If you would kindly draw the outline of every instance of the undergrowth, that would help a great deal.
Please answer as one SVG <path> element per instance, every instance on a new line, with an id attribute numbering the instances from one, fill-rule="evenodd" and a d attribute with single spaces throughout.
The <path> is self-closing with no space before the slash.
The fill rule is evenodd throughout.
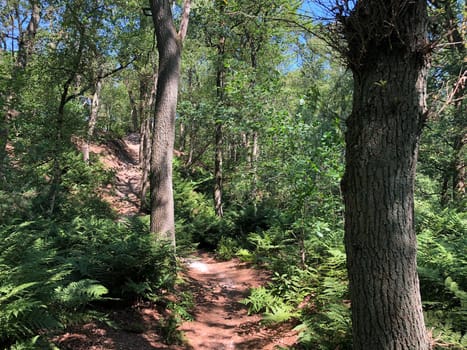
<path id="1" fill-rule="evenodd" d="M 342 233 L 337 226 L 331 229 L 332 224 L 320 220 L 313 222 L 303 222 L 286 226 L 278 224 L 265 231 L 253 232 L 248 237 L 248 245 L 236 249 L 236 244 L 228 240 L 222 240 L 218 251 L 222 252 L 234 250 L 234 254 L 243 259 L 254 262 L 273 271 L 271 281 L 268 286 L 253 289 L 243 303 L 248 306 L 250 313 L 262 313 L 264 323 L 269 324 L 291 321 L 298 323 L 295 329 L 299 331 L 299 349 L 351 349 L 351 330 L 350 307 Z M 434 203 L 419 200 L 416 207 L 417 222 L 416 227 L 419 245 L 418 254 L 419 276 L 427 330 L 430 334 L 435 349 L 463 349 L 467 347 L 467 261 L 465 257 L 467 231 L 467 215 L 454 208 L 440 208 Z"/>
<path id="2" fill-rule="evenodd" d="M 70 222 L 65 222 L 43 219 L 0 226 L 0 337 L 0 348 L 27 348 L 29 343 L 43 342 L 47 338 L 41 337 L 49 330 L 56 330 L 97 317 L 104 317 L 95 313 L 91 307 L 97 303 L 130 302 L 138 297 L 157 301 L 164 293 L 173 288 L 176 275 L 171 247 L 155 241 L 138 222 L 115 223 L 111 219 L 92 218 L 78 218 Z"/>

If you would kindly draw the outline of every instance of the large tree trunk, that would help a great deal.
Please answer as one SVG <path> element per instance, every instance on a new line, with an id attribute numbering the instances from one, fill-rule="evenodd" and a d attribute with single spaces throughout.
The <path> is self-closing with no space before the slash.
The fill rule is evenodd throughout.
<path id="1" fill-rule="evenodd" d="M 152 145 L 150 182 L 151 188 L 151 202 L 150 231 L 161 238 L 168 239 L 175 245 L 175 231 L 174 204 L 172 182 L 172 166 L 175 132 L 175 121 L 181 58 L 181 44 L 186 32 L 187 27 L 190 1 L 186 0 L 179 32 L 177 34 L 173 21 L 169 0 L 149 0 L 157 39 L 157 45 L 159 56 L 158 78 L 156 96 L 154 133 Z"/>
<path id="2" fill-rule="evenodd" d="M 345 35 L 349 44 L 347 56 L 354 78 L 354 93 L 352 114 L 347 120 L 346 143 L 346 167 L 342 185 L 345 207 L 345 241 L 352 307 L 353 339 L 353 349 L 375 350 L 394 349 L 421 350 L 429 348 L 423 317 L 416 263 L 417 246 L 414 228 L 414 180 L 419 139 L 425 116 L 426 58 L 426 2 L 422 0 L 408 2 L 395 0 L 375 1 L 359 1 L 348 17 L 343 20 Z"/>

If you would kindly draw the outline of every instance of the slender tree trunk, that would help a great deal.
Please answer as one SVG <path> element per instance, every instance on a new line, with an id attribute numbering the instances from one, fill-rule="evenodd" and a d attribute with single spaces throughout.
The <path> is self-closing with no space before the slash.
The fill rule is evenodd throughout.
<path id="1" fill-rule="evenodd" d="M 251 155 L 252 161 L 251 165 L 252 177 L 252 191 L 251 195 L 253 199 L 254 210 L 256 215 L 257 209 L 257 205 L 259 201 L 258 186 L 258 170 L 259 148 L 259 144 L 258 140 L 259 136 L 257 131 L 254 131 L 253 134 L 252 146 Z"/>
<path id="2" fill-rule="evenodd" d="M 140 153 L 140 165 L 142 172 L 140 200 L 141 205 L 140 208 L 141 211 L 145 211 L 151 207 L 147 201 L 147 193 L 149 189 L 150 161 L 151 163 L 151 142 L 153 130 L 152 121 L 150 118 L 146 118 L 141 125 Z"/>
<path id="3" fill-rule="evenodd" d="M 100 106 L 100 97 L 102 86 L 102 80 L 98 79 L 95 85 L 94 91 L 91 103 L 91 111 L 90 116 L 88 121 L 88 125 L 86 137 L 85 141 L 82 147 L 83 159 L 86 164 L 89 164 L 89 149 L 90 143 L 94 134 L 96 124 Z"/>
<path id="4" fill-rule="evenodd" d="M 259 143 L 258 141 L 259 135 L 256 125 L 252 133 L 252 137 L 250 168 L 252 172 L 252 185 L 251 196 L 253 200 L 254 212 L 256 216 L 257 211 L 258 197 L 258 173 L 257 175 L 259 152 Z M 253 37 L 250 40 L 250 54 L 251 66 L 256 74 L 258 64 L 258 60 L 257 56 L 262 44 L 262 40 L 258 40 L 256 43 Z M 250 83 L 252 90 L 256 85 L 256 76 Z"/>
<path id="5" fill-rule="evenodd" d="M 414 198 L 414 181 L 419 138 L 425 118 L 426 58 L 426 29 L 427 23 L 426 2 L 422 0 L 408 2 L 396 0 L 374 1 L 359 1 L 348 17 L 343 20 L 345 36 L 349 44 L 348 59 L 354 78 L 353 110 L 347 121 L 346 142 L 346 168 L 342 183 L 345 207 L 345 243 L 352 304 L 353 348 L 369 350 L 410 349 L 424 350 L 430 348 L 423 318 L 416 261 L 417 247 L 413 216 Z"/>
<path id="6" fill-rule="evenodd" d="M 467 113 L 465 98 L 465 91 L 467 84 L 467 74 L 465 69 L 466 65 L 462 60 L 466 55 L 465 37 L 466 33 L 464 29 L 467 27 L 467 20 L 464 15 L 463 22 L 460 22 L 455 10 L 456 2 L 432 0 L 432 4 L 443 12 L 444 20 L 444 30 L 447 34 L 447 39 L 450 44 L 448 49 L 454 54 L 458 54 L 460 72 L 453 87 L 453 93 L 451 102 L 454 106 L 454 112 L 453 119 L 457 125 L 458 134 L 454 136 L 452 160 L 444 174 L 441 192 L 441 205 L 448 205 L 451 196 L 448 192 L 448 184 L 452 182 L 452 201 L 459 201 L 465 198 L 466 189 L 465 187 L 466 165 L 465 145 L 467 144 L 467 128 L 465 124 L 465 117 Z M 467 10 L 466 4 L 463 10 Z"/>
<path id="7" fill-rule="evenodd" d="M 223 215 L 222 191 L 223 187 L 223 150 L 223 136 L 222 125 L 219 121 L 217 124 L 216 122 L 215 137 L 215 159 L 214 176 L 215 180 L 214 187 L 214 202 L 215 212 L 217 216 L 222 217 Z"/>
<path id="8" fill-rule="evenodd" d="M 452 175 L 450 171 L 446 170 L 443 172 L 442 181 L 440 195 L 440 203 L 442 206 L 446 206 L 449 202 L 450 199 L 449 188 L 450 179 L 452 178 Z"/>
<path id="9" fill-rule="evenodd" d="M 149 204 L 146 196 L 150 186 L 149 181 L 151 157 L 151 142 L 154 128 L 152 116 L 154 112 L 154 105 L 156 97 L 157 77 L 157 72 L 155 71 L 152 75 L 150 81 L 151 90 L 148 99 L 144 101 L 141 112 L 141 125 L 140 152 L 139 156 L 142 173 L 140 200 L 141 205 L 140 210 L 145 211 L 150 208 Z"/>
<path id="10" fill-rule="evenodd" d="M 215 214 L 221 218 L 223 215 L 223 202 L 222 200 L 223 190 L 223 128 L 221 118 L 223 116 L 217 116 L 215 126 L 215 149 L 214 172 L 214 191 L 213 191 Z M 223 35 L 219 40 L 218 47 L 217 45 L 218 53 L 217 51 L 218 58 L 216 78 L 216 92 L 219 105 L 222 106 L 224 102 L 225 78 L 225 68 L 224 64 L 225 46 L 225 38 Z M 223 11 L 222 7 L 221 11 Z"/>
<path id="11" fill-rule="evenodd" d="M 62 165 L 63 139 L 63 127 L 65 116 L 65 107 L 68 101 L 68 91 L 75 77 L 75 72 L 73 72 L 68 80 L 64 84 L 58 109 L 55 122 L 55 127 L 53 159 L 50 188 L 48 195 L 49 205 L 48 214 L 51 215 L 55 214 L 57 207 L 57 203 L 61 190 L 63 170 Z"/>
<path id="12" fill-rule="evenodd" d="M 135 132 L 139 130 L 138 123 L 139 125 L 139 114 L 138 116 L 139 112 L 138 104 L 137 104 L 133 93 L 130 87 L 128 85 L 127 88 L 128 96 L 129 98 L 131 111 L 130 112 L 130 118 L 132 122 L 132 132 Z"/>
<path id="13" fill-rule="evenodd" d="M 156 96 L 154 133 L 152 144 L 150 185 L 151 183 L 151 203 L 150 232 L 161 238 L 170 240 L 175 247 L 175 231 L 174 204 L 172 182 L 172 164 L 175 135 L 175 120 L 181 59 L 181 44 L 186 32 L 190 1 L 186 0 L 179 33 L 176 33 L 169 0 L 149 0 L 157 39 L 157 45 L 159 56 L 159 67 Z"/>

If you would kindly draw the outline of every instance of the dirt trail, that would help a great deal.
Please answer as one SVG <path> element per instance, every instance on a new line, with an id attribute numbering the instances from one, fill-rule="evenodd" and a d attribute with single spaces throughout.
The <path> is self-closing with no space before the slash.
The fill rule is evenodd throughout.
<path id="1" fill-rule="evenodd" d="M 119 327 L 114 328 L 99 322 L 95 322 L 69 329 L 67 333 L 56 336 L 53 341 L 62 349 L 77 350 L 149 350 L 154 349 L 185 350 L 272 350 L 277 345 L 284 347 L 294 344 L 296 340 L 296 332 L 291 330 L 292 326 L 286 325 L 273 329 L 262 326 L 258 315 L 248 315 L 247 307 L 239 302 L 248 296 L 250 288 L 265 285 L 267 278 L 266 274 L 235 259 L 227 262 L 216 261 L 210 253 L 201 253 L 184 261 L 185 271 L 182 275 L 186 282 L 183 286 L 184 290 L 192 293 L 194 300 L 193 320 L 182 323 L 178 329 L 183 335 L 184 345 L 168 345 L 163 342 L 163 333 L 168 331 L 161 326 L 166 310 L 159 310 L 153 305 L 145 303 L 108 311 L 108 318 Z M 112 142 L 104 146 L 92 145 L 91 152 L 99 154 L 105 166 L 114 170 L 117 175 L 114 187 L 105 189 L 103 196 L 121 216 L 137 215 L 139 207 L 138 193 L 140 187 L 141 171 L 138 165 L 139 143 L 138 135 L 132 133 L 122 141 Z"/>
<path id="2" fill-rule="evenodd" d="M 125 217 L 135 215 L 139 212 L 140 204 L 139 196 L 140 194 L 142 173 L 139 164 L 139 135 L 134 133 L 127 136 L 122 140 L 111 141 L 104 145 L 91 145 L 90 150 L 91 152 L 99 155 L 102 162 L 107 169 L 112 169 L 115 173 L 115 183 L 104 190 L 102 194 L 104 200 L 108 202 L 121 216 Z"/>
<path id="3" fill-rule="evenodd" d="M 269 329 L 262 326 L 258 315 L 248 315 L 246 306 L 239 302 L 248 296 L 250 288 L 265 284 L 267 279 L 265 274 L 255 269 L 250 268 L 245 264 L 235 259 L 227 262 L 219 262 L 207 254 L 203 254 L 200 258 L 188 260 L 187 265 L 189 269 L 190 290 L 194 293 L 196 304 L 194 316 L 195 320 L 191 322 L 186 322 L 179 328 L 185 335 L 192 349 L 234 350 L 253 349 L 274 349 L 276 345 L 283 346 L 290 346 L 296 341 L 296 335 L 293 331 L 282 329 Z"/>
<path id="4" fill-rule="evenodd" d="M 267 278 L 265 274 L 237 260 L 222 262 L 216 261 L 211 255 L 205 253 L 185 261 L 186 271 L 184 275 L 186 282 L 184 289 L 193 293 L 195 304 L 193 312 L 194 320 L 182 323 L 178 330 L 183 333 L 184 345 L 165 345 L 161 335 L 161 313 L 150 305 L 139 305 L 110 312 L 109 317 L 119 328 L 115 329 L 101 323 L 90 323 L 80 327 L 76 327 L 65 334 L 59 336 L 54 339 L 61 349 L 78 350 L 225 350 L 271 350 L 278 346 L 284 347 L 293 345 L 296 340 L 296 334 L 289 325 L 272 329 L 262 326 L 258 315 L 248 315 L 246 306 L 239 302 L 247 296 L 250 288 L 264 284 Z"/>

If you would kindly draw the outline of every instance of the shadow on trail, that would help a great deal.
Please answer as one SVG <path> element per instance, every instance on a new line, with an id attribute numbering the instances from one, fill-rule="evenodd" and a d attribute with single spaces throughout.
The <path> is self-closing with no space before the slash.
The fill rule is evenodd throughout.
<path id="1" fill-rule="evenodd" d="M 191 347 L 186 345 L 170 344 L 164 344 L 163 337 L 169 338 L 173 341 L 179 339 L 183 339 L 181 333 L 177 330 L 174 322 L 170 315 L 161 316 L 160 312 L 150 307 L 133 307 L 129 308 L 111 310 L 108 314 L 108 319 L 114 326 L 114 328 L 102 322 L 92 322 L 82 326 L 69 328 L 66 333 L 59 336 L 54 339 L 54 343 L 64 350 L 165 350 L 195 350 Z"/>
<path id="2" fill-rule="evenodd" d="M 250 294 L 250 289 L 267 283 L 268 277 L 266 272 L 258 270 L 236 259 L 229 261 L 216 261 L 212 255 L 200 252 L 198 257 L 186 260 L 185 285 L 184 289 L 188 290 L 193 294 L 195 306 L 193 312 L 194 320 L 190 322 L 185 322 L 179 329 L 184 332 L 188 343 L 195 349 L 218 350 L 266 349 L 271 350 L 276 345 L 288 345 L 283 342 L 283 338 L 275 330 L 269 329 L 261 324 L 261 317 L 257 315 L 249 315 L 247 306 L 240 302 Z M 290 335 L 290 329 L 286 329 L 289 345 L 295 342 L 296 337 Z"/>

